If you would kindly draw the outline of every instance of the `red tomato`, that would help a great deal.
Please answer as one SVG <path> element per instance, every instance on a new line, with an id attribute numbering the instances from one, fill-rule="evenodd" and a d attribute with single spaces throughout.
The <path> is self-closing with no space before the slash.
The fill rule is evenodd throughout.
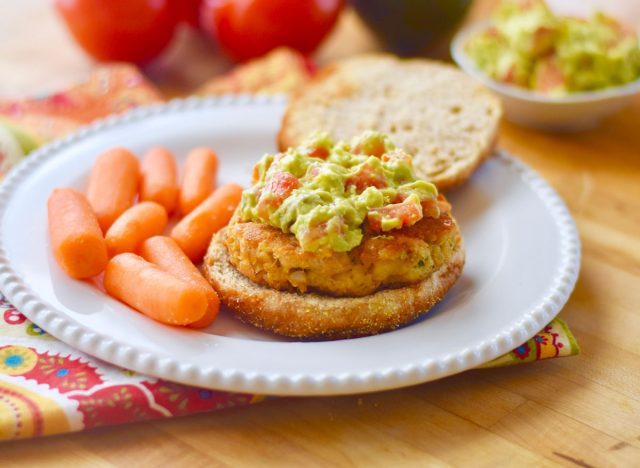
<path id="1" fill-rule="evenodd" d="M 382 232 L 382 227 L 381 222 L 383 217 L 388 218 L 398 218 L 401 222 L 401 227 L 411 226 L 421 219 L 422 219 L 423 215 L 419 205 L 412 203 L 400 203 L 396 204 L 392 204 L 379 208 L 371 210 L 367 215 L 367 219 L 370 229 L 375 232 Z"/>
<path id="2" fill-rule="evenodd" d="M 289 46 L 307 54 L 313 51 L 334 25 L 344 4 L 344 0 L 203 0 L 200 19 L 201 27 L 210 34 L 229 55 L 239 60 L 244 60 L 262 55 L 279 46 Z"/>
<path id="3" fill-rule="evenodd" d="M 202 0 L 174 0 L 177 5 L 178 12 L 177 12 L 179 20 L 186 23 L 195 28 L 199 28 L 199 17 Z"/>
<path id="4" fill-rule="evenodd" d="M 64 19 L 69 30 L 79 45 L 90 55 L 98 60 L 105 61 L 116 60 L 143 63 L 155 58 L 169 43 L 173 36 L 177 21 L 176 8 L 173 0 L 55 0 L 56 7 Z"/>

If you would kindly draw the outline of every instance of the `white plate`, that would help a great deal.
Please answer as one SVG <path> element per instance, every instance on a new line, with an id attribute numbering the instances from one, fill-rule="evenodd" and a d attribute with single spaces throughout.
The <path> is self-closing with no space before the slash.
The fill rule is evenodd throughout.
<path id="1" fill-rule="evenodd" d="M 366 392 L 414 384 L 442 377 L 479 365 L 514 348 L 543 328 L 561 309 L 573 288 L 579 267 L 579 242 L 574 224 L 562 201 L 542 179 L 513 159 L 499 154 L 483 165 L 468 184 L 449 195 L 466 241 L 467 263 L 461 278 L 443 301 L 428 316 L 400 329 L 376 336 L 339 341 L 298 342 L 273 336 L 241 323 L 225 312 L 205 333 L 160 325 L 106 296 L 86 282 L 72 280 L 63 275 L 51 257 L 46 230 L 46 199 L 55 186 L 72 186 L 83 189 L 94 158 L 104 149 L 120 144 L 140 154 L 153 145 L 165 145 L 182 160 L 189 149 L 197 145 L 210 145 L 220 154 L 221 181 L 249 182 L 252 165 L 264 152 L 275 150 L 275 140 L 285 100 L 241 97 L 203 100 L 190 99 L 137 109 L 123 116 L 106 119 L 37 151 L 12 172 L 0 188 L 0 289 L 23 313 L 54 336 L 79 349 L 125 368 L 175 381 L 210 388 L 270 394 L 312 395 Z"/>

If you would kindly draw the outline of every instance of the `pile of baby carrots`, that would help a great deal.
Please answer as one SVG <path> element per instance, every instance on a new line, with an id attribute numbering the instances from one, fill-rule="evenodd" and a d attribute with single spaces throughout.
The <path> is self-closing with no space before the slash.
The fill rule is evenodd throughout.
<path id="1" fill-rule="evenodd" d="M 178 182 L 176 160 L 166 148 L 156 147 L 148 151 L 141 162 L 126 148 L 113 148 L 103 153 L 97 158 L 90 174 L 86 196 L 73 188 L 60 188 L 53 191 L 48 200 L 48 224 L 52 251 L 57 262 L 66 274 L 75 279 L 87 279 L 104 273 L 103 284 L 107 293 L 157 321 L 168 324 L 202 328 L 212 323 L 219 311 L 219 297 L 194 264 L 202 260 L 212 235 L 228 223 L 241 198 L 242 188 L 232 183 L 215 188 L 218 163 L 217 155 L 208 148 L 196 148 L 189 153 L 184 164 L 182 182 Z M 168 236 L 163 235 L 170 217 L 175 214 L 180 217 Z"/>

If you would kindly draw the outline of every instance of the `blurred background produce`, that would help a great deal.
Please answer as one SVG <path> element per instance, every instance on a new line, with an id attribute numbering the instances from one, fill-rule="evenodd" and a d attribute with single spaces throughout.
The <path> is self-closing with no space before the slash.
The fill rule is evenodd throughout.
<path id="1" fill-rule="evenodd" d="M 55 0 L 55 5 L 65 22 L 69 31 L 80 46 L 95 59 L 103 61 L 113 60 L 145 63 L 157 57 L 167 46 L 173 37 L 178 21 L 178 5 L 183 3 L 169 0 Z"/>
<path id="2" fill-rule="evenodd" d="M 640 78 L 640 44 L 638 36 L 632 28 L 612 16 L 598 11 L 579 18 L 554 14 L 544 0 L 503 0 L 492 15 L 490 21 L 479 31 L 472 34 L 463 45 L 465 53 L 472 59 L 476 67 L 492 79 L 548 95 L 561 96 L 569 93 L 589 91 L 624 85 Z"/>
<path id="3" fill-rule="evenodd" d="M 144 64 L 154 59 L 164 51 L 172 39 L 177 26 L 183 22 L 202 31 L 229 56 L 235 60 L 241 61 L 260 56 L 280 46 L 288 46 L 306 54 L 313 52 L 333 27 L 344 5 L 344 0 L 55 0 L 56 7 L 78 45 L 88 54 L 99 61 L 125 61 Z"/>
<path id="4" fill-rule="evenodd" d="M 363 20 L 390 50 L 402 56 L 412 56 L 431 51 L 449 38 L 451 34 L 463 19 L 471 5 L 472 0 L 352 0 L 353 6 Z"/>
<path id="5" fill-rule="evenodd" d="M 383 49 L 394 50 L 405 55 L 432 55 L 446 46 L 448 37 L 460 27 L 487 17 L 499 3 L 495 0 L 154 0 L 0 0 L 0 69 L 13 71 L 0 79 L 0 96 L 28 95 L 63 89 L 83 81 L 95 67 L 95 59 L 103 61 L 128 61 L 141 65 L 145 75 L 167 95 L 184 95 L 201 88 L 206 82 L 231 70 L 237 62 L 263 53 L 281 44 L 287 44 L 301 50 L 319 66 L 333 60 L 359 53 Z M 633 0 L 550 0 L 548 5 L 564 14 L 587 14 L 595 7 L 623 18 L 636 27 L 640 25 L 640 2 Z M 269 67 L 242 73 L 245 84 L 266 73 L 271 80 L 290 66 L 289 59 L 271 59 Z M 288 24 L 285 32 L 275 18 Z M 233 85 L 214 88 L 232 90 Z M 250 89 L 259 89 L 254 82 Z M 226 25 L 222 30 L 216 22 Z"/>
<path id="6" fill-rule="evenodd" d="M 344 0 L 203 0 L 200 13 L 200 25 L 208 34 L 228 55 L 237 60 L 245 60 L 260 56 L 280 46 L 288 46 L 306 54 L 313 52 L 335 24 L 344 4 Z"/>

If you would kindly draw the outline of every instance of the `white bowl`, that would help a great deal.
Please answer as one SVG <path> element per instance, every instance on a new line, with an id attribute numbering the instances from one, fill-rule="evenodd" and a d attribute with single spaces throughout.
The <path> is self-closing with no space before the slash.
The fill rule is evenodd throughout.
<path id="1" fill-rule="evenodd" d="M 489 22 L 480 22 L 457 33 L 451 44 L 451 55 L 460 68 L 483 83 L 502 99 L 506 119 L 525 126 L 552 131 L 579 131 L 595 127 L 601 120 L 626 106 L 640 89 L 640 79 L 634 81 L 622 86 L 587 92 L 572 93 L 565 96 L 549 96 L 519 87 L 499 82 L 491 78 L 475 66 L 475 62 L 464 52 L 464 45 L 471 36 L 489 27 Z"/>

